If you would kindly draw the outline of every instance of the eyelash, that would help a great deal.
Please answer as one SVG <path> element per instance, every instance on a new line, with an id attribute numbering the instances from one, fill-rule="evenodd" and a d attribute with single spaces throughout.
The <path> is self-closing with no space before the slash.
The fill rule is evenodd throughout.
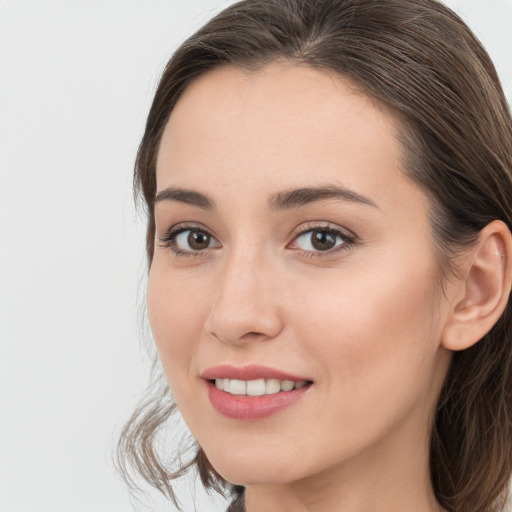
<path id="1" fill-rule="evenodd" d="M 357 236 L 332 225 L 321 225 L 313 223 L 307 223 L 298 229 L 291 243 L 296 242 L 299 237 L 315 231 L 327 233 L 342 241 L 339 245 L 325 251 L 311 251 L 300 249 L 295 249 L 303 256 L 310 258 L 331 256 L 336 253 L 348 250 L 357 243 Z M 177 247 L 176 238 L 181 234 L 188 231 L 204 234 L 215 240 L 216 239 L 208 230 L 196 225 L 191 225 L 179 224 L 172 227 L 159 239 L 162 247 L 170 250 L 176 257 L 200 257 L 205 255 L 212 248 L 207 248 L 203 250 L 184 250 Z"/>
<path id="2" fill-rule="evenodd" d="M 201 251 L 185 250 L 178 248 L 176 244 L 176 238 L 182 233 L 189 231 L 204 234 L 214 239 L 216 238 L 208 232 L 210 231 L 196 225 L 191 225 L 179 224 L 172 227 L 161 237 L 159 239 L 163 248 L 170 249 L 175 256 L 182 257 L 198 257 L 203 256 L 207 249 Z"/>

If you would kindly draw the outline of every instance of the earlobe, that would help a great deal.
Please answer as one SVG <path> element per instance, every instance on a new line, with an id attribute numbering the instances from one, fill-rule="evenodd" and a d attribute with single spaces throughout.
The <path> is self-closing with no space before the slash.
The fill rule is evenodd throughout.
<path id="1" fill-rule="evenodd" d="M 507 226 L 501 221 L 493 221 L 481 231 L 476 245 L 469 250 L 468 258 L 465 263 L 463 275 L 457 283 L 459 298 L 452 304 L 449 316 L 443 330 L 442 343 L 445 348 L 455 351 L 463 350 L 475 344 L 488 333 L 501 316 L 507 304 L 511 290 L 512 274 L 512 236 Z"/>

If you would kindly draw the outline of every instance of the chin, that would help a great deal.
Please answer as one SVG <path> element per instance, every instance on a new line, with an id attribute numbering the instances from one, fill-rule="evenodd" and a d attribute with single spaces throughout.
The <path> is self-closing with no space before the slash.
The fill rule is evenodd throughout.
<path id="1" fill-rule="evenodd" d="M 227 451 L 222 454 L 210 454 L 206 451 L 208 459 L 216 471 L 227 481 L 233 484 L 245 486 L 250 485 L 277 484 L 291 482 L 299 479 L 304 476 L 300 474 L 296 465 L 290 462 L 284 457 L 277 455 L 275 451 L 267 455 L 261 452 L 252 454 L 247 452 L 234 454 L 233 451 Z"/>

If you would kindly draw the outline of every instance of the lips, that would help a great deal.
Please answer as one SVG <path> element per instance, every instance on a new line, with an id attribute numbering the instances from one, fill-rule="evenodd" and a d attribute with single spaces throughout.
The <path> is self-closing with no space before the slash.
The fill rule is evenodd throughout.
<path id="1" fill-rule="evenodd" d="M 312 385 L 311 379 L 272 368 L 256 365 L 251 365 L 243 367 L 235 367 L 228 364 L 209 368 L 201 373 L 201 377 L 206 380 L 206 388 L 209 399 L 212 405 L 219 413 L 228 418 L 239 420 L 253 420 L 262 419 L 277 413 L 297 402 L 305 395 Z M 244 393 L 233 393 L 233 388 L 226 391 L 219 383 L 232 381 L 238 383 L 259 381 L 289 383 L 293 386 L 283 386 L 280 390 L 273 390 L 268 394 L 258 394 L 258 396 L 250 396 Z M 293 387 L 294 382 L 302 385 Z"/>

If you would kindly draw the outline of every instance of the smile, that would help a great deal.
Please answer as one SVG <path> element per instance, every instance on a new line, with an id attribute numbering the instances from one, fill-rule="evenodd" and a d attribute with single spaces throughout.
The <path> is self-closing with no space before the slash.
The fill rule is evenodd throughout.
<path id="1" fill-rule="evenodd" d="M 204 381 L 207 395 L 211 404 L 216 411 L 226 418 L 238 420 L 259 420 L 273 415 L 286 409 L 306 396 L 314 384 L 310 378 L 304 375 L 296 375 L 278 369 L 257 365 L 252 365 L 241 367 L 225 364 L 206 369 L 200 375 Z"/>
<path id="2" fill-rule="evenodd" d="M 289 407 L 303 398 L 306 394 L 313 386 L 313 382 L 300 383 L 298 388 L 295 388 L 295 382 L 291 381 L 294 385 L 293 389 L 286 391 L 279 391 L 269 394 L 254 395 L 242 394 L 235 394 L 219 389 L 214 382 L 208 380 L 206 383 L 206 389 L 209 400 L 214 409 L 223 416 L 230 419 L 239 420 L 259 420 L 273 415 Z M 247 382 L 241 381 L 245 386 Z"/>
<path id="3" fill-rule="evenodd" d="M 264 379 L 249 380 L 249 381 L 234 379 L 222 379 L 218 378 L 213 381 L 217 389 L 221 390 L 233 395 L 257 396 L 272 395 L 281 392 L 289 392 L 295 389 L 299 389 L 307 385 L 307 381 L 304 380 L 295 382 L 290 380 Z"/>

